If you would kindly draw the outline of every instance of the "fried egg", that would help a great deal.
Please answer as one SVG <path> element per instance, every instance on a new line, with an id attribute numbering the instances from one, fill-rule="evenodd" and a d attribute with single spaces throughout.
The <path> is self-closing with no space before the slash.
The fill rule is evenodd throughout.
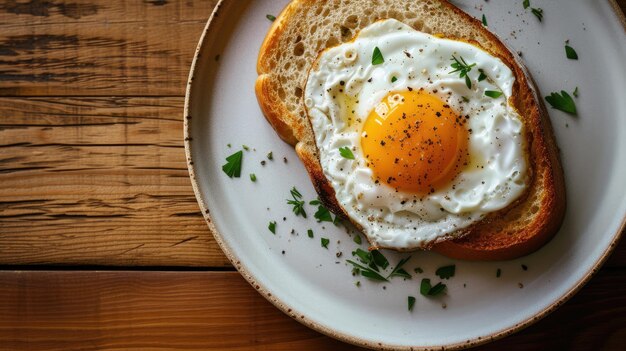
<path id="1" fill-rule="evenodd" d="M 518 113 L 510 102 L 515 78 L 511 70 L 500 59 L 469 43 L 442 38 L 417 31 L 393 18 L 376 22 L 363 29 L 352 41 L 325 50 L 319 55 L 309 73 L 303 97 L 308 116 L 313 130 L 323 172 L 333 188 L 338 203 L 350 218 L 366 235 L 373 246 L 400 249 L 425 248 L 438 241 L 454 237 L 490 213 L 507 207 L 523 194 L 529 182 L 529 175 L 524 126 Z"/>

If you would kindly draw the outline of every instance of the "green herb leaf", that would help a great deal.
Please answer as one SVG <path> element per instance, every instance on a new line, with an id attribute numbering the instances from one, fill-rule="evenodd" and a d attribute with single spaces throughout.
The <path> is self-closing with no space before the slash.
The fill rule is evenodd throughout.
<path id="1" fill-rule="evenodd" d="M 420 294 L 424 296 L 428 296 L 428 294 L 431 288 L 430 279 L 424 278 L 421 280 L 420 287 Z"/>
<path id="2" fill-rule="evenodd" d="M 434 296 L 438 295 L 443 292 L 446 288 L 446 285 L 440 282 L 438 283 L 430 289 L 429 294 L 429 296 Z"/>
<path id="3" fill-rule="evenodd" d="M 361 235 L 355 234 L 354 238 L 353 236 L 353 240 L 357 245 L 361 245 L 362 241 L 361 237 L 359 236 Z"/>
<path id="4" fill-rule="evenodd" d="M 397 81 L 397 77 L 393 76 L 391 79 L 392 84 L 393 83 Z"/>
<path id="5" fill-rule="evenodd" d="M 269 160 L 273 160 L 273 152 L 270 151 L 267 155 L 267 159 Z"/>
<path id="6" fill-rule="evenodd" d="M 339 148 L 340 155 L 345 158 L 348 159 L 354 160 L 355 158 L 352 151 L 351 151 L 349 147 L 346 146 L 344 147 Z"/>
<path id="7" fill-rule="evenodd" d="M 492 98 L 496 98 L 500 97 L 503 93 L 499 91 L 498 91 L 487 90 L 483 93 L 487 96 Z"/>
<path id="8" fill-rule="evenodd" d="M 247 151 L 249 151 L 250 148 L 246 145 L 242 145 L 242 148 Z"/>
<path id="9" fill-rule="evenodd" d="M 576 115 L 577 111 L 575 103 L 570 95 L 566 91 L 562 91 L 560 96 L 558 92 L 554 92 L 549 96 L 545 97 L 546 101 L 554 108 L 571 114 Z"/>
<path id="10" fill-rule="evenodd" d="M 403 269 L 404 264 L 409 261 L 412 256 L 408 256 L 408 257 L 401 259 L 389 275 L 388 278 L 395 277 L 395 276 L 404 278 L 409 279 L 413 278 L 412 277 L 405 269 Z"/>
<path id="11" fill-rule="evenodd" d="M 268 20 L 272 21 L 272 22 L 276 20 L 276 17 L 270 14 L 267 14 L 266 17 Z"/>
<path id="12" fill-rule="evenodd" d="M 253 173 L 250 174 L 250 179 L 252 182 L 256 182 L 257 178 L 255 174 Z"/>
<path id="13" fill-rule="evenodd" d="M 377 47 L 374 48 L 372 59 L 372 65 L 376 65 L 384 63 L 384 59 L 382 54 L 379 48 Z"/>
<path id="14" fill-rule="evenodd" d="M 526 9 L 530 6 L 530 0 L 524 0 L 523 2 L 523 6 L 525 10 Z"/>
<path id="15" fill-rule="evenodd" d="M 531 12 L 537 17 L 540 22 L 542 22 L 543 14 L 543 10 L 540 8 L 531 8 Z"/>
<path id="16" fill-rule="evenodd" d="M 414 307 L 416 300 L 416 298 L 412 296 L 408 296 L 408 311 L 412 311 Z"/>
<path id="17" fill-rule="evenodd" d="M 362 250 L 361 248 L 357 248 L 352 254 L 360 259 L 362 263 L 366 264 L 370 264 L 373 260 L 370 252 L 368 251 Z"/>
<path id="18" fill-rule="evenodd" d="M 458 60 L 453 54 L 451 61 L 455 61 L 451 64 L 451 68 L 454 70 L 447 73 L 451 74 L 459 72 L 461 78 L 465 78 L 465 82 L 467 86 L 470 90 L 472 86 L 471 81 L 468 76 L 468 73 L 471 71 L 472 67 L 476 66 L 476 63 L 469 65 L 460 55 Z"/>
<path id="19" fill-rule="evenodd" d="M 389 281 L 377 272 L 370 268 L 359 264 L 351 260 L 347 260 L 345 261 L 351 264 L 356 268 L 360 270 L 361 275 L 374 280 L 383 281 Z"/>
<path id="20" fill-rule="evenodd" d="M 276 228 L 276 221 L 270 221 L 268 227 L 269 230 L 274 234 L 275 234 Z"/>
<path id="21" fill-rule="evenodd" d="M 454 276 L 455 272 L 455 265 L 447 265 L 449 266 L 444 266 L 437 269 L 435 274 L 438 276 L 442 279 L 449 279 L 449 278 Z"/>
<path id="22" fill-rule="evenodd" d="M 420 267 L 418 267 L 414 269 L 414 272 L 419 274 L 423 273 L 423 269 Z"/>
<path id="23" fill-rule="evenodd" d="M 487 21 L 487 20 L 484 14 L 482 16 L 482 21 L 483 25 L 487 27 L 488 26 Z"/>
<path id="24" fill-rule="evenodd" d="M 575 97 L 577 98 L 579 94 L 578 87 L 578 85 L 573 92 L 574 97 Z"/>
<path id="25" fill-rule="evenodd" d="M 321 238 L 321 246 L 327 249 L 328 249 L 328 245 L 330 242 L 331 241 L 327 238 Z"/>
<path id="26" fill-rule="evenodd" d="M 308 229 L 307 233 L 309 238 L 313 238 L 314 237 L 314 233 L 312 229 Z"/>
<path id="27" fill-rule="evenodd" d="M 300 192 L 294 187 L 290 190 L 291 196 L 292 194 L 292 199 L 287 199 L 288 204 L 293 206 L 293 211 L 296 216 L 301 215 L 305 218 L 307 218 L 307 215 L 304 209 L 305 201 L 301 200 L 302 196 Z"/>
<path id="28" fill-rule="evenodd" d="M 431 286 L 430 279 L 425 278 L 421 280 L 420 289 L 420 293 L 424 296 L 434 296 L 438 295 L 444 291 L 446 287 L 446 285 L 441 283 L 442 282 L 437 283 L 435 286 Z"/>
<path id="29" fill-rule="evenodd" d="M 311 205 L 317 206 L 317 210 L 315 214 L 314 213 L 314 218 L 316 218 L 318 222 L 333 222 L 333 219 L 331 214 L 329 210 L 318 200 L 313 200 L 308 203 Z"/>
<path id="30" fill-rule="evenodd" d="M 389 265 L 389 263 L 385 256 L 377 250 L 373 250 L 369 252 L 372 254 L 373 262 L 375 262 L 377 266 L 383 268 L 381 269 L 386 269 Z"/>
<path id="31" fill-rule="evenodd" d="M 336 226 L 340 226 L 338 225 L 342 224 L 342 219 L 338 216 L 336 215 L 333 220 L 333 224 Z"/>
<path id="32" fill-rule="evenodd" d="M 567 45 L 565 45 L 565 50 L 567 59 L 578 60 L 578 56 L 576 52 L 571 46 Z"/>
<path id="33" fill-rule="evenodd" d="M 478 81 L 482 81 L 486 79 L 487 77 L 487 76 L 482 69 L 479 69 L 480 74 L 478 78 Z"/>
<path id="34" fill-rule="evenodd" d="M 236 178 L 240 177 L 243 154 L 241 150 L 231 155 L 226 158 L 227 163 L 222 166 L 222 170 L 231 178 L 235 177 Z"/>
<path id="35" fill-rule="evenodd" d="M 498 279 L 501 275 L 501 270 L 499 267 L 496 272 L 496 276 Z"/>
<path id="36" fill-rule="evenodd" d="M 467 96 L 462 96 L 463 101 L 465 102 L 469 102 L 470 101 L 469 98 L 465 97 Z"/>

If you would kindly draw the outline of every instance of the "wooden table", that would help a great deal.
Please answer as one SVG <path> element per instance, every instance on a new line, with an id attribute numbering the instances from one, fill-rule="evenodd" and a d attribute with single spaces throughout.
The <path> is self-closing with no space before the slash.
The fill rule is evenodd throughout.
<path id="1" fill-rule="evenodd" d="M 185 82 L 196 43 L 216 1 L 96 0 L 63 3 L 49 0 L 3 0 L 0 5 L 0 350 L 140 349 L 237 350 L 353 350 L 357 349 L 309 330 L 271 306 L 235 272 L 208 231 L 197 206 L 188 177 L 182 138 L 182 112 Z M 626 338 L 626 242 L 622 241 L 610 259 L 586 287 L 556 312 L 522 332 L 481 348 L 485 350 L 568 349 L 623 349 Z"/>

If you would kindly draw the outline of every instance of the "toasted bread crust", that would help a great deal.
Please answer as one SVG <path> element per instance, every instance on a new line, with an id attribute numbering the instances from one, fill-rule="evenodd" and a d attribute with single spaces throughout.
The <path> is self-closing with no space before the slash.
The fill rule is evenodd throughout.
<path id="1" fill-rule="evenodd" d="M 453 16 L 480 31 L 485 38 L 487 45 L 457 37 L 451 32 L 443 31 L 443 35 L 450 39 L 469 41 L 501 59 L 513 72 L 516 79 L 511 102 L 522 117 L 526 130 L 529 163 L 532 167 L 531 180 L 526 194 L 513 204 L 502 210 L 488 215 L 481 221 L 454 233 L 456 239 L 444 239 L 432 246 L 433 250 L 449 257 L 470 260 L 497 260 L 510 259 L 525 255 L 538 249 L 554 235 L 560 226 L 565 210 L 565 193 L 563 175 L 558 156 L 558 151 L 547 112 L 530 77 L 522 64 L 495 35 L 485 29 L 480 21 L 476 20 L 445 0 L 438 0 Z M 313 0 L 293 0 L 282 12 L 272 26 L 261 48 L 257 65 L 258 77 L 255 88 L 258 100 L 264 115 L 282 139 L 295 147 L 298 155 L 304 164 L 323 203 L 333 212 L 347 218 L 346 214 L 336 200 L 334 190 L 324 174 L 320 163 L 312 129 L 308 120 L 304 123 L 297 123 L 300 117 L 295 115 L 285 107 L 279 95 L 278 79 L 272 79 L 273 70 L 269 57 L 272 50 L 281 50 L 278 46 L 280 37 L 284 32 L 286 26 L 300 7 L 310 6 Z M 301 78 L 306 82 L 306 75 L 304 71 Z M 371 249 L 384 248 L 371 246 Z"/>

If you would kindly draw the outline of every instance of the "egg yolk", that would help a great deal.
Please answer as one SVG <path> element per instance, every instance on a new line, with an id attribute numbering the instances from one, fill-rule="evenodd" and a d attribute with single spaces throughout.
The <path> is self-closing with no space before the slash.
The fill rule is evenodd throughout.
<path id="1" fill-rule="evenodd" d="M 361 146 L 369 166 L 373 171 L 376 183 L 383 181 L 398 191 L 422 194 L 434 192 L 437 188 L 447 184 L 458 174 L 463 165 L 467 164 L 468 148 L 468 131 L 465 126 L 466 118 L 459 116 L 446 104 L 437 97 L 424 91 L 390 92 L 369 115 L 363 127 L 361 138 Z"/>

